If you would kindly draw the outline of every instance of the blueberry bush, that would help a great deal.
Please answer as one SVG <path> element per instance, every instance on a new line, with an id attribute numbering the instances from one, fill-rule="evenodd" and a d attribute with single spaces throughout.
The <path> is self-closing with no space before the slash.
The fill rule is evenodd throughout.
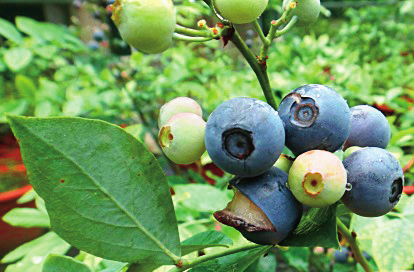
<path id="1" fill-rule="evenodd" d="M 20 202 L 36 199 L 37 209 L 14 209 L 3 218 L 15 226 L 51 228 L 49 232 L 7 254 L 1 262 L 10 264 L 5 271 L 169 271 L 254 271 L 294 270 L 341 271 L 403 270 L 412 268 L 414 252 L 414 198 L 402 193 L 404 184 L 412 184 L 413 174 L 409 166 L 413 151 L 413 59 L 412 26 L 405 24 L 405 16 L 412 18 L 414 7 L 404 2 L 385 12 L 381 8 L 350 10 L 346 13 L 349 23 L 338 25 L 340 35 L 334 37 L 330 19 L 318 18 L 317 27 L 308 27 L 319 15 L 320 1 L 269 1 L 266 9 L 255 2 L 253 21 L 240 1 L 208 1 L 155 1 L 151 6 L 141 0 L 117 0 L 111 5 L 112 17 L 123 38 L 139 51 L 132 53 L 129 63 L 117 63 L 115 68 L 107 60 L 99 69 L 87 64 L 94 54 L 63 28 L 58 30 L 66 35 L 48 36 L 52 26 L 21 18 L 27 25 L 16 22 L 17 28 L 5 22 L 0 34 L 9 39 L 0 52 L 4 58 L 1 95 L 9 103 L 2 103 L 7 120 L 20 144 L 24 161 L 34 190 L 23 197 Z M 353 110 L 359 104 L 370 104 L 383 112 L 372 118 L 386 129 L 368 142 L 366 132 L 358 136 L 355 130 L 372 130 L 370 120 L 355 125 Z M 146 147 L 140 126 L 119 127 L 113 124 L 132 123 L 137 119 L 158 141 L 167 158 L 157 159 Z M 188 164 L 195 162 L 197 169 L 212 162 L 222 169 L 218 175 L 207 174 L 213 185 L 207 184 L 197 171 L 186 171 L 171 162 Z M 36 49 L 57 50 L 53 67 Z M 255 20 L 257 12 L 278 14 L 271 21 Z M 383 16 L 383 27 L 365 28 L 378 20 L 377 14 Z M 45 100 L 55 110 L 43 113 Z M 401 15 L 402 19 L 391 25 L 385 24 Z M 392 50 L 386 41 L 399 42 Z M 237 23 L 250 23 L 251 30 Z M 178 22 L 170 32 L 171 20 Z M 163 55 L 143 55 L 160 51 Z M 349 53 L 351 45 L 359 49 Z M 223 49 L 216 47 L 220 39 Z M 16 115 L 37 116 L 31 118 Z"/>

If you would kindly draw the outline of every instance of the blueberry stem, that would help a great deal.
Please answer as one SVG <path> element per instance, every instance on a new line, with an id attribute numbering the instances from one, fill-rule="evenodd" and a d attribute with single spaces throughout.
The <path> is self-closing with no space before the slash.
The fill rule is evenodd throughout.
<path id="1" fill-rule="evenodd" d="M 234 33 L 230 39 L 244 57 L 251 67 L 256 75 L 258 79 L 266 99 L 267 103 L 271 106 L 277 111 L 277 105 L 271 88 L 270 83 L 267 72 L 266 62 L 260 62 L 254 54 L 250 50 L 235 29 Z"/>
<path id="2" fill-rule="evenodd" d="M 175 32 L 179 34 L 182 34 L 191 37 L 210 37 L 210 38 L 215 36 L 212 31 L 206 30 L 198 30 L 185 27 L 177 24 L 175 28 Z"/>
<path id="3" fill-rule="evenodd" d="M 363 267 L 364 271 L 369 272 L 373 271 L 365 257 L 364 257 L 360 248 L 359 247 L 356 237 L 353 236 L 351 232 L 342 222 L 339 218 L 336 219 L 337 223 L 337 226 L 338 230 L 345 238 L 348 241 L 355 258 L 358 263 Z"/>
<path id="4" fill-rule="evenodd" d="M 184 41 L 189 42 L 204 42 L 215 39 L 212 37 L 193 37 L 180 34 L 176 33 L 173 34 L 173 39 L 176 40 Z"/>
<path id="5" fill-rule="evenodd" d="M 214 253 L 205 255 L 192 260 L 181 260 L 180 264 L 176 267 L 172 268 L 169 272 L 180 272 L 196 266 L 202 263 L 218 258 L 232 254 L 253 249 L 262 247 L 263 248 L 263 252 L 267 252 L 267 250 L 269 250 L 273 247 L 272 245 L 268 246 L 259 245 L 257 244 L 250 243 L 248 244 L 244 244 L 239 246 L 235 246 L 224 250 L 219 252 Z"/>
<path id="6" fill-rule="evenodd" d="M 265 36 L 257 20 L 253 21 L 253 26 L 255 30 L 259 36 L 263 44 L 270 44 L 270 42 Z"/>
<path id="7" fill-rule="evenodd" d="M 291 18 L 292 13 L 296 5 L 291 6 L 291 5 L 288 6 L 290 7 L 285 10 L 280 18 L 271 22 L 271 24 L 269 32 L 266 38 L 267 42 L 264 42 L 261 49 L 260 54 L 258 58 L 259 61 L 265 61 L 267 57 L 268 51 L 272 42 L 275 38 L 279 37 L 287 32 L 296 23 L 297 19 L 297 18 L 290 22 L 289 23 L 283 30 L 278 31 L 279 27 L 288 22 Z"/>

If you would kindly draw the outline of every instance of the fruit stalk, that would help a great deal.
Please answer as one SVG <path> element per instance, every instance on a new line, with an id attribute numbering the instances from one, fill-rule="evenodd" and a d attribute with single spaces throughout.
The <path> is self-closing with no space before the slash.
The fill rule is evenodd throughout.
<path id="1" fill-rule="evenodd" d="M 286 10 L 278 20 L 273 20 L 268 34 L 266 38 L 267 42 L 263 43 L 259 57 L 259 61 L 265 61 L 271 44 L 274 38 L 278 37 L 282 35 L 286 32 L 291 29 L 292 25 L 293 26 L 297 19 L 296 19 L 290 23 L 284 28 L 282 33 L 277 33 L 279 32 L 278 30 L 280 26 L 287 22 L 292 12 L 296 5 L 292 5 Z"/>
<path id="2" fill-rule="evenodd" d="M 205 255 L 189 261 L 186 260 L 182 260 L 182 265 L 173 268 L 168 272 L 180 272 L 196 266 L 202 263 L 218 258 L 233 254 L 244 251 L 262 247 L 263 249 L 267 249 L 269 250 L 274 246 L 266 246 L 250 243 L 249 244 L 245 244 L 238 246 L 233 247 L 216 253 Z"/>
<path id="3" fill-rule="evenodd" d="M 247 61 L 253 70 L 256 75 L 258 79 L 267 102 L 273 109 L 277 110 L 277 106 L 270 84 L 265 63 L 264 65 L 260 64 L 256 58 L 244 42 L 236 30 L 235 29 L 234 33 L 230 39 Z"/>
<path id="4" fill-rule="evenodd" d="M 213 37 L 213 33 L 207 30 L 199 30 L 188 28 L 182 26 L 177 24 L 175 30 L 176 33 L 181 34 L 192 37 Z"/>
<path id="5" fill-rule="evenodd" d="M 369 272 L 373 271 L 365 257 L 364 257 L 360 248 L 359 247 L 356 239 L 349 230 L 342 222 L 338 217 L 337 220 L 337 226 L 338 230 L 345 238 L 349 243 L 353 254 L 357 262 L 363 267 L 364 271 Z"/>

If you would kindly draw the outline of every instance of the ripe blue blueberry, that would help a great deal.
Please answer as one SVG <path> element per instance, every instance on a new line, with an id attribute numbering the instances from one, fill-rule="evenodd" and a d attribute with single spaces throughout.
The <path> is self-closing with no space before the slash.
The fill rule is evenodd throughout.
<path id="1" fill-rule="evenodd" d="M 353 189 L 346 191 L 342 198 L 343 203 L 353 212 L 361 216 L 370 217 L 382 216 L 390 211 L 398 202 L 401 196 L 404 182 L 404 178 L 402 169 L 396 158 L 390 153 L 383 149 L 375 147 L 366 147 L 354 152 L 345 159 L 343 163 L 347 171 L 347 182 L 351 184 Z"/>
<path id="2" fill-rule="evenodd" d="M 360 105 L 351 108 L 351 131 L 349 136 L 344 145 L 344 149 L 345 149 L 351 146 L 368 147 L 373 147 L 386 148 L 390 140 L 391 134 L 390 127 L 387 120 L 383 114 L 378 110 L 370 106 L 366 105 Z"/>
<path id="3" fill-rule="evenodd" d="M 89 49 L 93 51 L 97 51 L 98 50 L 100 46 L 98 42 L 94 41 L 89 41 L 87 45 Z"/>
<path id="4" fill-rule="evenodd" d="M 271 106 L 264 102 L 253 98 L 234 98 L 223 103 L 213 111 L 208 120 L 205 132 L 205 142 L 208 153 L 214 163 L 225 171 L 232 174 L 245 177 L 257 176 L 270 169 L 279 157 L 282 151 L 285 140 L 285 136 L 283 124 L 275 110 Z"/>
<path id="5" fill-rule="evenodd" d="M 273 167 L 263 174 L 256 177 L 244 178 L 237 177 L 229 182 L 236 189 L 235 195 L 233 199 L 224 210 L 220 211 L 214 213 L 215 218 L 222 223 L 233 227 L 240 231 L 245 238 L 255 243 L 262 244 L 278 244 L 294 231 L 300 221 L 303 210 L 302 204 L 298 202 L 290 191 L 286 186 L 288 175 L 283 171 L 275 167 Z"/>
<path id="6" fill-rule="evenodd" d="M 349 255 L 349 251 L 348 251 L 347 247 L 343 246 L 342 245 L 341 250 L 335 250 L 333 255 L 336 262 L 342 263 L 346 263 Z"/>
<path id="7" fill-rule="evenodd" d="M 333 152 L 339 149 L 348 137 L 350 130 L 350 110 L 345 100 L 333 89 L 323 85 L 311 84 L 299 87 L 284 97 L 279 108 L 279 114 L 285 126 L 286 140 L 286 145 L 296 156 L 310 150 L 318 149 Z"/>
<path id="8" fill-rule="evenodd" d="M 93 33 L 93 39 L 98 42 L 100 42 L 104 40 L 105 38 L 105 33 L 101 30 L 95 30 Z"/>

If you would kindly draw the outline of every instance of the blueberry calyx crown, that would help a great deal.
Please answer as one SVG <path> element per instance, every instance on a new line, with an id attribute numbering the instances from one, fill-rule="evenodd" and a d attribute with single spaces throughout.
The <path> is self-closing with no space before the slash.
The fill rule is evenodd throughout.
<path id="1" fill-rule="evenodd" d="M 253 143 L 252 132 L 239 128 L 232 128 L 223 132 L 222 137 L 223 147 L 224 151 L 233 157 L 237 159 L 244 160 L 248 158 L 252 154 L 255 149 L 255 147 Z"/>
<path id="2" fill-rule="evenodd" d="M 403 179 L 400 177 L 399 177 L 392 183 L 391 188 L 391 194 L 389 198 L 390 203 L 394 203 L 399 201 L 401 197 L 403 189 Z"/>
<path id="3" fill-rule="evenodd" d="M 291 115 L 290 118 L 290 122 L 295 125 L 301 127 L 309 127 L 313 125 L 317 118 L 319 114 L 319 110 L 315 103 L 314 99 L 307 97 L 303 97 L 297 93 L 292 93 L 286 97 L 292 96 L 295 100 L 291 107 L 290 111 Z"/>
<path id="4" fill-rule="evenodd" d="M 319 194 L 323 191 L 324 187 L 323 176 L 321 173 L 315 172 L 308 172 L 304 177 L 303 181 L 302 182 L 302 186 L 304 190 L 305 193 L 310 196 L 316 198 L 318 194 Z"/>

